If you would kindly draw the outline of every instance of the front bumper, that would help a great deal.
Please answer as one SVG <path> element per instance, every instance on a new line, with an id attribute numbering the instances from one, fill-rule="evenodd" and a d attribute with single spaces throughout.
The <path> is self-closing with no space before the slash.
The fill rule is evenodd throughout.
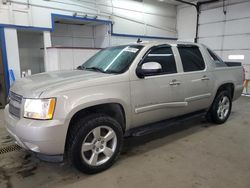
<path id="1" fill-rule="evenodd" d="M 12 116 L 9 112 L 9 106 L 7 105 L 4 111 L 6 129 L 15 140 L 18 145 L 27 150 L 31 150 L 31 151 L 48 155 L 59 155 L 64 153 L 65 139 L 66 141 L 67 126 L 64 125 L 64 123 L 58 120 L 34 120 L 22 118 L 18 119 L 18 118 Z"/>

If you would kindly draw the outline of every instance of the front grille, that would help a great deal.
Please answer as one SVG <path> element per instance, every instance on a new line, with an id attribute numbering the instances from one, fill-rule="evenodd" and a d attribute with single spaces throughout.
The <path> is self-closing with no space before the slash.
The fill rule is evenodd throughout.
<path id="1" fill-rule="evenodd" d="M 22 101 L 22 96 L 12 92 L 10 92 L 10 96 L 9 94 L 10 99 L 14 100 L 19 103 L 23 102 Z"/>
<path id="2" fill-rule="evenodd" d="M 22 96 L 18 95 L 18 94 L 11 92 L 10 93 L 9 98 L 10 96 L 9 109 L 9 113 L 16 117 L 20 118 L 21 112 L 21 106 L 22 100 Z"/>

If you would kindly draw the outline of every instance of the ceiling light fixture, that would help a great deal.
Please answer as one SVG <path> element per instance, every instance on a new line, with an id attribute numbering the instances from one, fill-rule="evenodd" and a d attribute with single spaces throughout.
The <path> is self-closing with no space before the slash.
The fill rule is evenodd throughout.
<path id="1" fill-rule="evenodd" d="M 230 60 L 244 60 L 245 58 L 245 56 L 243 55 L 229 55 L 228 58 Z"/>

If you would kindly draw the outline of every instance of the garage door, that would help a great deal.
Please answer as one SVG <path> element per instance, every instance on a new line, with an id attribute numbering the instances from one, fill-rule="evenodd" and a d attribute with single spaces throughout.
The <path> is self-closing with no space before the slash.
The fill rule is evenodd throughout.
<path id="1" fill-rule="evenodd" d="M 201 12 L 199 22 L 198 41 L 207 45 L 212 49 L 218 53 L 224 60 L 240 61 L 246 64 L 250 64 L 250 1 L 230 0 L 228 1 L 221 1 L 217 3 L 208 4 L 201 6 Z"/>

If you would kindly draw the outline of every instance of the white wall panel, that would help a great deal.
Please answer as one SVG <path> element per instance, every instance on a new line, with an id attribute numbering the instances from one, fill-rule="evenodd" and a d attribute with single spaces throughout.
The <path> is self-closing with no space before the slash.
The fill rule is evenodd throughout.
<path id="1" fill-rule="evenodd" d="M 227 21 L 225 27 L 225 35 L 241 34 L 244 33 L 250 33 L 250 18 L 245 18 L 247 19 L 241 19 L 237 20 Z M 250 9 L 249 10 L 250 12 Z"/>
<path id="2" fill-rule="evenodd" d="M 93 37 L 93 27 L 89 26 L 84 26 L 72 25 L 71 24 L 70 29 L 72 32 L 73 37 Z"/>
<path id="3" fill-rule="evenodd" d="M 163 2 L 148 0 L 144 0 L 143 3 L 144 1 L 143 7 L 144 5 L 144 12 L 147 13 L 158 15 L 160 15 L 168 17 L 176 17 L 177 12 L 176 7 L 176 6 L 168 4 Z"/>
<path id="4" fill-rule="evenodd" d="M 142 3 L 135 1 L 131 1 L 117 0 L 113 0 L 112 3 L 114 7 L 114 9 L 117 8 L 122 8 L 133 11 L 142 12 L 143 10 L 143 3 Z"/>
<path id="5" fill-rule="evenodd" d="M 160 28 L 162 28 L 166 30 L 166 31 L 171 30 L 172 30 L 172 35 L 174 34 L 175 36 L 176 32 L 176 20 L 175 18 L 159 16 L 147 14 L 144 16 L 145 20 L 145 24 L 148 24 L 158 26 Z"/>
<path id="6" fill-rule="evenodd" d="M 7 9 L 2 9 L 4 8 L 0 9 L 0 23 L 5 24 L 6 24 L 10 23 L 9 14 L 9 10 Z"/>
<path id="7" fill-rule="evenodd" d="M 18 44 L 17 33 L 16 29 L 8 28 L 6 28 L 4 29 L 5 35 L 6 48 L 8 60 L 8 67 L 14 71 L 14 74 L 16 78 L 20 78 L 21 73 L 20 64 L 19 53 Z"/>
<path id="8" fill-rule="evenodd" d="M 51 39 L 51 35 L 49 31 L 47 31 L 43 33 L 43 37 L 44 41 L 43 40 L 44 46 L 44 68 L 46 72 L 47 68 L 46 66 L 48 65 L 48 55 L 47 48 L 51 47 L 52 45 Z"/>
<path id="9" fill-rule="evenodd" d="M 168 31 L 161 29 L 156 28 L 148 26 L 147 25 L 146 30 L 147 35 L 152 36 L 154 36 L 154 33 L 158 33 L 158 36 L 166 36 L 173 37 L 177 37 L 175 33 L 174 35 L 173 32 Z"/>
<path id="10" fill-rule="evenodd" d="M 224 39 L 224 43 L 223 48 L 224 50 L 233 49 L 250 49 L 250 35 L 241 34 L 243 35 L 229 36 L 225 36 Z"/>
<path id="11" fill-rule="evenodd" d="M 115 36 L 111 38 L 111 46 L 123 44 L 132 43 L 130 42 L 135 42 L 138 40 L 136 38 L 130 37 L 115 37 Z"/>
<path id="12" fill-rule="evenodd" d="M 199 37 L 205 37 L 216 36 L 223 35 L 224 33 L 224 22 L 217 22 L 219 23 L 208 24 L 200 25 L 199 28 Z"/>
<path id="13" fill-rule="evenodd" d="M 46 71 L 65 70 L 71 70 L 76 68 L 80 65 L 81 65 L 93 55 L 99 51 L 98 49 L 74 49 L 56 48 L 49 48 L 47 49 L 48 57 L 48 62 L 46 66 L 47 67 Z"/>
<path id="14" fill-rule="evenodd" d="M 43 49 L 44 45 L 43 40 L 43 33 L 26 31 L 17 31 L 19 48 L 19 52 L 20 64 L 21 72 L 25 71 L 26 73 L 29 68 L 31 70 L 32 74 L 36 74 L 39 73 L 44 72 L 44 53 Z"/>
<path id="15" fill-rule="evenodd" d="M 71 49 L 58 49 L 59 57 L 59 70 L 70 70 L 74 69 L 73 64 L 74 66 L 73 59 L 74 59 L 73 56 L 73 50 Z"/>
<path id="16" fill-rule="evenodd" d="M 94 46 L 96 48 L 105 48 L 109 46 L 110 46 L 110 38 L 108 37 L 97 37 L 96 39 L 95 37 Z"/>
<path id="17" fill-rule="evenodd" d="M 137 23 L 133 21 L 120 18 L 114 17 L 114 23 L 116 27 L 113 29 L 115 33 L 123 33 L 133 35 L 145 35 L 145 24 L 141 23 Z"/>
<path id="18" fill-rule="evenodd" d="M 47 51 L 47 61 L 45 61 L 45 71 L 54 71 L 59 70 L 59 56 L 58 49 L 56 48 L 49 48 L 45 51 Z"/>
<path id="19" fill-rule="evenodd" d="M 110 26 L 108 25 L 96 25 L 94 28 L 94 36 L 97 37 L 108 37 L 109 36 L 109 32 L 108 34 Z"/>
<path id="20" fill-rule="evenodd" d="M 29 17 L 27 13 L 23 12 L 13 12 L 13 17 L 15 26 L 16 25 L 27 25 L 28 27 L 29 23 Z"/>
<path id="21" fill-rule="evenodd" d="M 211 37 L 207 38 L 201 38 L 199 39 L 199 43 L 205 44 L 206 45 L 210 48 L 214 50 L 218 50 L 221 49 L 223 40 L 223 37 Z"/>
<path id="22" fill-rule="evenodd" d="M 73 42 L 72 38 L 68 37 L 53 36 L 51 39 L 52 41 L 52 45 L 55 46 L 62 46 L 66 47 L 73 46 Z"/>
<path id="23" fill-rule="evenodd" d="M 61 24 L 57 24 L 59 23 L 55 24 L 55 31 L 51 33 L 52 35 L 52 46 L 74 47 L 94 47 L 94 26 L 79 25 Z"/>
<path id="24" fill-rule="evenodd" d="M 143 22 L 143 14 L 140 12 L 128 10 L 120 9 L 114 9 L 113 14 L 116 16 L 122 17 L 133 20 Z"/>
<path id="25" fill-rule="evenodd" d="M 96 25 L 94 28 L 94 47 L 97 48 L 104 48 L 110 46 L 110 36 L 108 32 L 109 32 L 109 30 L 110 26 L 108 25 Z"/>
<path id="26" fill-rule="evenodd" d="M 209 10 L 201 11 L 199 19 L 199 24 L 211 23 L 221 21 L 225 19 L 225 15 L 223 13 L 223 9 L 221 8 L 217 8 Z"/>
<path id="27" fill-rule="evenodd" d="M 196 9 L 192 6 L 188 6 L 182 7 L 184 6 L 178 6 L 177 9 L 177 26 L 178 38 L 179 40 L 190 41 L 194 41 L 195 36 L 196 32 L 196 20 L 197 22 L 196 13 Z"/>
<path id="28" fill-rule="evenodd" d="M 235 19 L 247 17 L 250 17 L 250 0 L 249 2 L 236 4 L 234 5 L 228 6 L 227 11 L 227 19 Z"/>
<path id="29" fill-rule="evenodd" d="M 53 11 L 51 9 L 40 7 L 31 6 L 30 9 L 31 9 L 32 21 L 32 25 L 36 27 L 40 27 L 51 28 L 52 26 L 51 18 L 51 14 Z"/>
<path id="30" fill-rule="evenodd" d="M 94 48 L 94 42 L 93 38 L 88 38 L 90 39 L 86 38 L 80 38 L 74 37 L 73 40 L 73 47 L 90 47 Z"/>
<path id="31" fill-rule="evenodd" d="M 71 37 L 72 35 L 72 33 L 70 29 L 69 25 L 65 24 L 55 24 L 55 30 L 50 34 L 53 36 L 63 36 L 61 37 L 65 36 L 66 38 L 66 36 Z"/>

